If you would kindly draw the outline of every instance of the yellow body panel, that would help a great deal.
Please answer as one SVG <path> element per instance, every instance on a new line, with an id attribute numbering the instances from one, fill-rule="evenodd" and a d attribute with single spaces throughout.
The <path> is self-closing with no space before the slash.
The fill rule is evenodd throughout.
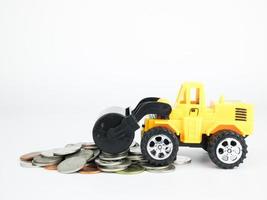
<path id="1" fill-rule="evenodd" d="M 184 83 L 181 88 L 174 106 L 172 107 L 172 111 L 170 114 L 169 119 L 159 119 L 149 118 L 145 119 L 145 125 L 142 132 L 145 132 L 154 127 L 161 126 L 169 129 L 180 136 L 180 141 L 184 143 L 194 143 L 196 144 L 201 143 L 203 134 L 208 136 L 222 130 L 231 130 L 243 136 L 246 136 L 252 134 L 254 117 L 253 109 L 252 105 L 239 102 L 226 102 L 222 96 L 219 101 L 207 107 L 206 105 L 203 84 L 190 82 L 188 83 Z M 166 100 L 160 99 L 159 102 L 167 102 Z"/>

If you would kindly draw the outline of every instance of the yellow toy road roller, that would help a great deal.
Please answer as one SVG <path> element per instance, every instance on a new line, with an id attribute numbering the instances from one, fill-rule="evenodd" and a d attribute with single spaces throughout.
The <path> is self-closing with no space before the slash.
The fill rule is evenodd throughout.
<path id="1" fill-rule="evenodd" d="M 239 165 L 246 158 L 247 148 L 245 138 L 253 132 L 253 109 L 252 105 L 239 102 L 226 102 L 222 96 L 217 103 L 213 103 L 207 107 L 205 100 L 205 95 L 203 85 L 199 83 L 189 82 L 182 85 L 175 103 L 172 107 L 167 100 L 155 97 L 146 98 L 140 101 L 132 111 L 128 108 L 125 109 L 125 114 L 113 113 L 109 113 L 102 116 L 96 121 L 93 130 L 93 138 L 97 146 L 103 151 L 109 153 L 119 153 L 128 149 L 133 141 L 135 132 L 139 127 L 138 122 L 145 117 L 144 124 L 141 131 L 142 136 L 141 143 L 141 150 L 144 157 L 151 164 L 156 166 L 167 165 L 174 161 L 180 146 L 196 147 L 200 147 L 207 151 L 211 160 L 220 168 L 231 169 Z"/>

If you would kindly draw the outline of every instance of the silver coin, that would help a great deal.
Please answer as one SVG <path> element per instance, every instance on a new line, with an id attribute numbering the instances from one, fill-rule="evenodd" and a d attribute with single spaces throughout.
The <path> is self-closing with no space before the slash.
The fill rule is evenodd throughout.
<path id="1" fill-rule="evenodd" d="M 33 164 L 31 161 L 20 161 L 20 166 L 26 168 L 38 168 L 38 166 L 34 165 Z"/>
<path id="2" fill-rule="evenodd" d="M 53 149 L 52 149 L 41 152 L 41 155 L 47 157 L 54 157 L 55 155 L 54 156 L 54 151 L 58 150 L 60 148 L 55 148 Z"/>
<path id="3" fill-rule="evenodd" d="M 35 162 L 33 159 L 32 164 L 33 165 L 37 167 L 44 167 L 54 165 L 59 163 L 60 162 L 56 163 L 41 163 Z"/>
<path id="4" fill-rule="evenodd" d="M 121 171 L 127 169 L 127 167 L 122 167 L 110 168 L 98 166 L 98 169 L 104 172 L 108 172 L 109 173 Z"/>
<path id="5" fill-rule="evenodd" d="M 94 154 L 91 158 L 86 161 L 89 162 L 93 161 L 99 156 L 100 152 L 100 150 L 96 149 L 92 151 L 94 152 Z"/>
<path id="6" fill-rule="evenodd" d="M 86 160 L 87 161 L 91 158 L 93 157 L 94 153 L 95 152 L 91 150 L 81 149 L 81 150 L 73 154 L 69 155 L 66 156 L 67 159 L 73 157 L 84 157 Z"/>
<path id="7" fill-rule="evenodd" d="M 165 169 L 169 167 L 169 165 L 161 166 L 155 166 L 148 164 L 143 164 L 142 166 L 147 170 L 158 170 Z"/>
<path id="8" fill-rule="evenodd" d="M 143 159 L 143 156 L 141 155 L 128 155 L 127 158 L 133 161 L 139 161 Z"/>
<path id="9" fill-rule="evenodd" d="M 138 174 L 144 172 L 145 170 L 142 166 L 138 165 L 130 165 L 127 169 L 117 172 L 119 174 L 130 175 L 134 174 Z"/>
<path id="10" fill-rule="evenodd" d="M 56 157 L 58 156 L 50 157 L 45 157 L 40 155 L 33 158 L 33 163 L 36 164 L 36 163 L 43 164 L 45 167 L 46 165 L 47 164 L 56 164 L 60 162 L 61 160 L 62 162 L 62 157 Z"/>
<path id="11" fill-rule="evenodd" d="M 174 164 L 178 165 L 182 165 L 191 163 L 191 158 L 186 156 L 182 156 L 178 155 L 180 156 L 177 155 L 176 160 L 175 159 Z"/>
<path id="12" fill-rule="evenodd" d="M 124 159 L 122 163 L 115 167 L 127 167 L 131 165 L 131 160 L 128 159 Z"/>
<path id="13" fill-rule="evenodd" d="M 67 148 L 71 147 L 80 149 L 82 147 L 82 143 L 76 143 L 72 144 L 68 144 L 64 147 Z"/>
<path id="14" fill-rule="evenodd" d="M 71 143 L 64 146 L 66 147 L 70 147 L 76 144 Z"/>
<path id="15" fill-rule="evenodd" d="M 112 153 L 102 152 L 102 154 L 106 157 L 115 157 L 128 155 L 129 150 L 127 149 L 128 150 L 119 153 L 113 154 Z"/>
<path id="16" fill-rule="evenodd" d="M 142 162 L 148 162 L 148 160 L 146 160 L 144 157 L 138 161 Z"/>
<path id="17" fill-rule="evenodd" d="M 81 146 L 77 145 L 78 146 L 74 145 L 72 146 L 71 146 L 55 150 L 54 153 L 54 155 L 61 156 L 63 156 L 75 153 L 81 149 Z"/>
<path id="18" fill-rule="evenodd" d="M 130 153 L 133 154 L 138 155 L 142 155 L 141 148 L 140 146 L 136 146 L 134 147 L 130 147 Z"/>
<path id="19" fill-rule="evenodd" d="M 38 162 L 34 160 L 33 159 L 32 164 L 35 166 L 43 167 L 48 166 L 55 165 L 61 162 L 63 160 L 59 160 L 51 162 L 44 163 L 42 162 Z"/>
<path id="20" fill-rule="evenodd" d="M 76 172 L 80 170 L 84 167 L 86 163 L 86 159 L 83 157 L 71 157 L 73 158 L 69 158 L 63 161 L 57 166 L 57 170 L 61 173 L 67 173 L 65 174 L 72 173 Z"/>
<path id="21" fill-rule="evenodd" d="M 140 164 L 140 162 L 138 161 L 131 160 L 132 165 Z"/>
<path id="22" fill-rule="evenodd" d="M 154 173 L 166 173 L 175 171 L 175 166 L 172 164 L 170 165 L 166 168 L 162 169 L 146 169 L 146 171 Z"/>
<path id="23" fill-rule="evenodd" d="M 127 153 L 126 155 L 114 156 L 107 156 L 102 153 L 99 155 L 99 158 L 102 160 L 110 161 L 115 160 L 121 160 L 127 157 Z"/>
<path id="24" fill-rule="evenodd" d="M 112 161 L 108 161 L 102 160 L 98 158 L 96 160 L 95 158 L 95 163 L 98 165 L 106 167 L 116 166 L 122 164 L 123 162 L 123 160 Z"/>
<path id="25" fill-rule="evenodd" d="M 71 147 L 75 146 L 85 149 L 91 150 L 98 149 L 98 147 L 94 144 L 96 143 L 90 142 L 79 142 L 81 143 L 68 144 L 64 147 Z"/>
<path id="26" fill-rule="evenodd" d="M 131 147 L 139 147 L 140 146 L 139 143 L 138 143 L 135 141 L 134 140 L 130 146 Z"/>
<path id="27" fill-rule="evenodd" d="M 142 165 L 148 164 L 148 160 L 142 159 L 143 160 L 135 161 L 138 163 Z"/>

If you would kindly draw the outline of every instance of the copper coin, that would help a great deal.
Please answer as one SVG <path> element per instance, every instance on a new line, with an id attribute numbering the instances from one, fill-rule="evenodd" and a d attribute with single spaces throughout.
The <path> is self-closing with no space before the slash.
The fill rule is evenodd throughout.
<path id="1" fill-rule="evenodd" d="M 20 159 L 22 161 L 32 161 L 34 157 L 35 157 L 39 155 L 40 155 L 41 152 L 30 152 L 32 153 L 28 153 L 21 156 Z"/>
<path id="2" fill-rule="evenodd" d="M 85 142 L 80 144 L 82 144 L 82 147 L 86 147 L 95 146 L 95 143 L 91 142 Z"/>
<path id="3" fill-rule="evenodd" d="M 99 148 L 95 145 L 94 144 L 90 145 L 83 145 L 82 147 L 83 149 L 94 150 Z"/>
<path id="4" fill-rule="evenodd" d="M 48 166 L 43 167 L 48 170 L 57 170 L 57 165 L 52 165 Z"/>
<path id="5" fill-rule="evenodd" d="M 84 167 L 83 166 L 82 170 L 79 171 L 79 173 L 84 174 L 94 174 L 102 172 L 94 165 L 89 165 Z"/>

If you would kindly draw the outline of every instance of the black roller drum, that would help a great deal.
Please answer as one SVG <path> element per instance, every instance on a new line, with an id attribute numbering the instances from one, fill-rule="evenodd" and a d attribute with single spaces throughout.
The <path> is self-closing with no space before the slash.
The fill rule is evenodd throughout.
<path id="1" fill-rule="evenodd" d="M 108 153 L 119 153 L 124 151 L 127 150 L 133 141 L 134 137 L 134 130 L 129 129 L 126 117 L 121 114 L 115 113 L 109 113 L 100 117 L 96 122 L 93 129 L 93 138 L 95 143 L 100 149 L 101 150 Z"/>
<path id="2" fill-rule="evenodd" d="M 126 116 L 118 113 L 109 113 L 102 116 L 97 120 L 94 126 L 93 131 L 93 138 L 96 144 L 99 148 L 101 150 L 108 153 L 119 153 L 124 151 L 128 149 L 132 143 L 134 138 L 134 132 L 140 128 L 138 123 L 145 115 L 150 114 L 156 114 L 162 117 L 167 119 L 171 111 L 171 106 L 168 104 L 160 102 L 157 102 L 159 98 L 149 97 L 141 100 L 134 110 L 131 112 L 126 108 Z"/>

